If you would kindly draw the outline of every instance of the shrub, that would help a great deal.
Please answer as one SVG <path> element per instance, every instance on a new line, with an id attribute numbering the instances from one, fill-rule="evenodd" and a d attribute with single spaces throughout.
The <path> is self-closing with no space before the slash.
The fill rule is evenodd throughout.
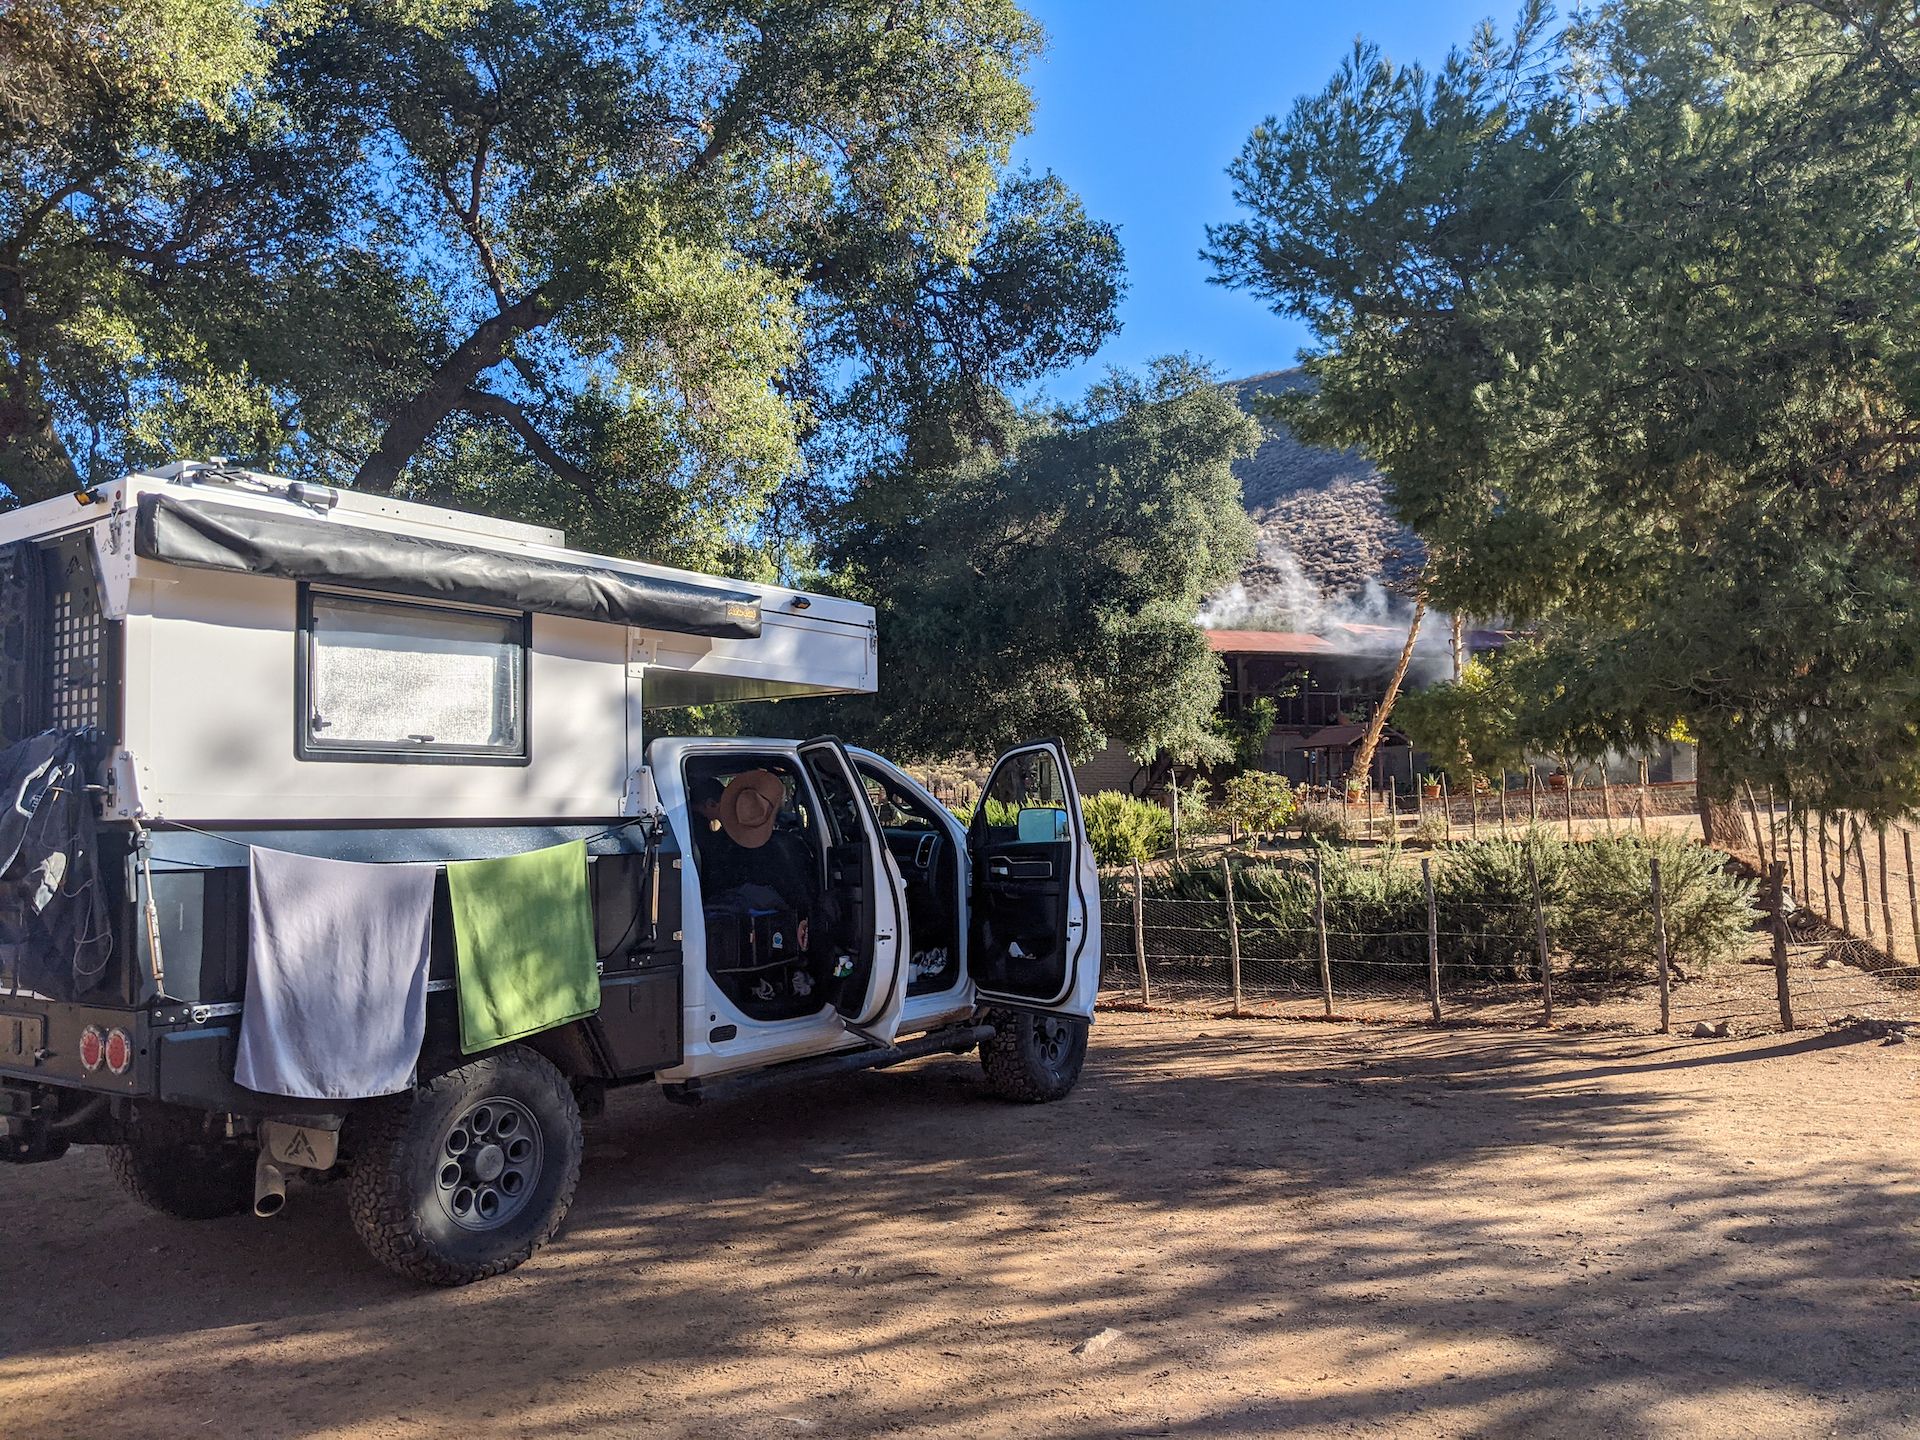
<path id="1" fill-rule="evenodd" d="M 1531 856 L 1539 880 L 1542 902 L 1557 926 L 1557 906 L 1564 893 L 1567 847 L 1544 829 L 1533 828 L 1516 839 L 1491 839 L 1462 843 L 1449 849 L 1447 863 L 1436 870 L 1435 885 L 1439 928 L 1446 937 L 1448 963 L 1483 970 L 1489 978 L 1538 977 L 1537 934 L 1528 861 Z"/>
<path id="2" fill-rule="evenodd" d="M 1357 837 L 1358 831 L 1347 806 L 1337 803 L 1312 803 L 1298 807 L 1296 818 L 1302 838 L 1333 843 L 1345 843 Z"/>
<path id="3" fill-rule="evenodd" d="M 1094 794 L 1083 801 L 1082 809 L 1088 835 L 1098 863 L 1104 866 L 1123 865 L 1150 859 L 1169 843 L 1171 836 L 1171 815 L 1163 808 L 1117 790 Z"/>
<path id="4" fill-rule="evenodd" d="M 1602 978 L 1644 977 L 1654 971 L 1649 860 L 1660 861 L 1664 915 L 1670 961 L 1685 965 L 1709 965 L 1730 959 L 1744 948 L 1759 914 L 1753 884 L 1728 873 L 1725 854 L 1674 835 L 1658 834 L 1647 837 L 1612 837 L 1567 847 L 1565 891 L 1554 912 L 1554 939 L 1574 964 Z"/>
<path id="5" fill-rule="evenodd" d="M 1553 949 L 1585 977 L 1619 982 L 1645 979 L 1653 970 L 1648 861 L 1660 858 L 1670 957 L 1678 963 L 1704 966 L 1740 952 L 1757 917 L 1751 884 L 1729 876 L 1722 855 L 1677 837 L 1618 838 L 1571 844 L 1537 828 L 1517 838 L 1461 842 L 1432 865 L 1442 961 L 1453 974 L 1468 969 L 1489 980 L 1536 979 L 1538 944 L 1529 858 L 1538 879 Z M 1427 938 L 1426 897 L 1418 866 L 1377 851 L 1364 858 L 1324 844 L 1317 846 L 1334 967 L 1343 984 L 1404 986 L 1424 982 Z M 1234 862 L 1234 888 L 1243 955 L 1249 960 L 1306 964 L 1315 953 L 1313 872 L 1306 864 Z M 1182 957 L 1225 954 L 1224 878 L 1219 863 L 1188 863 L 1147 879 L 1147 899 L 1190 903 L 1156 924 L 1157 944 Z"/>
<path id="6" fill-rule="evenodd" d="M 1422 811 L 1412 831 L 1412 839 L 1417 842 L 1431 845 L 1440 843 L 1448 837 L 1449 829 L 1444 817 L 1433 811 Z"/>
<path id="7" fill-rule="evenodd" d="M 1000 827 L 1010 827 L 1018 824 L 1019 807 L 1013 804 L 988 797 L 985 801 L 989 825 Z M 960 822 L 963 826 L 970 827 L 979 807 L 977 802 L 972 806 L 948 805 L 948 809 Z"/>
<path id="8" fill-rule="evenodd" d="M 1268 772 L 1250 770 L 1231 777 L 1224 784 L 1221 802 L 1215 815 L 1216 823 L 1230 823 L 1247 833 L 1274 832 L 1285 826 L 1294 814 L 1296 803 L 1291 785 L 1284 777 Z"/>

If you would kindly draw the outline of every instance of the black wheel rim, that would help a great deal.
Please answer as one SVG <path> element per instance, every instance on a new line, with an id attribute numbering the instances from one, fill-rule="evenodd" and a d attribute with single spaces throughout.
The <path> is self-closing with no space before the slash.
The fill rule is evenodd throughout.
<path id="1" fill-rule="evenodd" d="M 457 1226 L 474 1231 L 490 1231 L 509 1223 L 530 1201 L 543 1165 L 544 1142 L 532 1111 L 515 1099 L 492 1095 L 470 1106 L 443 1135 L 438 1151 L 435 1197 L 444 1214 Z"/>
<path id="2" fill-rule="evenodd" d="M 1050 1016 L 1036 1017 L 1035 1028 L 1035 1040 L 1038 1057 L 1051 1074 L 1063 1070 L 1071 1053 L 1072 1037 L 1071 1027 L 1061 1018 Z"/>

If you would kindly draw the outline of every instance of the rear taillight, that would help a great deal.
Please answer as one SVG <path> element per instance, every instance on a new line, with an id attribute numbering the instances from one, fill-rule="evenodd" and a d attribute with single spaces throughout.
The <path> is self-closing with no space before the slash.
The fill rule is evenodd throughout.
<path id="1" fill-rule="evenodd" d="M 79 1043 L 79 1054 L 82 1067 L 89 1072 L 97 1070 L 104 1061 L 106 1050 L 106 1038 L 101 1028 L 95 1025 L 87 1025 L 81 1033 Z"/>
<path id="2" fill-rule="evenodd" d="M 129 1036 L 122 1028 L 114 1027 L 106 1036 L 104 1053 L 106 1066 L 113 1075 L 123 1075 L 131 1065 L 133 1054 Z"/>

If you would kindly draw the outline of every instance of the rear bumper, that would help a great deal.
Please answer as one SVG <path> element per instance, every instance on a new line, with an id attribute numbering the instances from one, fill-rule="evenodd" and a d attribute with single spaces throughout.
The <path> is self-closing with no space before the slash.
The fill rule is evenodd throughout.
<path id="1" fill-rule="evenodd" d="M 137 1097 L 154 1093 L 155 1063 L 145 1011 L 61 1002 L 0 993 L 0 1079 L 79 1089 L 114 1096 Z M 90 1024 L 106 1033 L 118 1027 L 128 1035 L 132 1058 L 124 1073 L 116 1075 L 103 1063 L 90 1072 L 81 1061 L 81 1036 Z"/>

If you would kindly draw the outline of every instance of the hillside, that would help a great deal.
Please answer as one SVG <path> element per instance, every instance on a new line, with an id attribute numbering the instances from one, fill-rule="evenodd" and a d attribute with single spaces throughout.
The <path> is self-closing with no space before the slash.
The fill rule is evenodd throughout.
<path id="1" fill-rule="evenodd" d="M 1267 437 L 1253 456 L 1238 467 L 1247 509 L 1261 532 L 1262 552 L 1242 573 L 1245 590 L 1255 593 L 1298 584 L 1286 561 L 1290 552 L 1299 572 L 1332 599 L 1359 594 L 1374 580 L 1396 593 L 1409 594 L 1424 555 L 1418 538 L 1390 515 L 1384 477 L 1359 454 L 1318 449 L 1299 442 L 1285 428 L 1262 419 Z M 1307 383 L 1298 368 L 1232 381 L 1228 387 L 1249 411 L 1253 397 L 1280 393 Z"/>

